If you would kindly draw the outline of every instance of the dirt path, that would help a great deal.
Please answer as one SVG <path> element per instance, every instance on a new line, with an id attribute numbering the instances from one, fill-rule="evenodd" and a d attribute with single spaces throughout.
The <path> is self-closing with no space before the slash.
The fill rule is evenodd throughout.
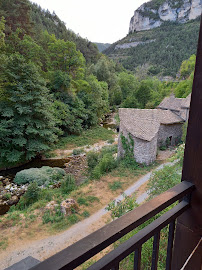
<path id="1" fill-rule="evenodd" d="M 0 270 L 2 270 L 7 267 L 27 257 L 27 256 L 31 256 L 42 261 L 43 260 L 58 252 L 68 246 L 81 239 L 89 234 L 105 225 L 110 219 L 110 214 L 106 211 L 104 207 L 97 212 L 86 219 L 76 224 L 69 229 L 57 235 L 51 236 L 45 239 L 39 240 L 32 242 L 25 243 L 25 245 L 17 250 L 14 249 L 9 251 L 7 250 L 0 254 Z M 142 177 L 124 192 L 126 195 L 130 195 L 138 191 L 140 187 L 144 185 L 150 179 L 152 172 L 146 173 L 146 175 Z M 142 203 L 149 195 L 143 190 L 142 194 L 138 194 L 137 201 L 138 203 Z M 172 163 L 165 163 L 161 165 L 155 170 L 160 170 L 166 165 L 172 165 Z M 124 200 L 122 195 L 114 199 L 117 201 Z"/>
<path id="2" fill-rule="evenodd" d="M 74 149 L 75 150 L 81 150 L 86 153 L 88 153 L 90 151 L 100 151 L 103 147 L 108 146 L 110 146 L 118 143 L 118 136 L 116 133 L 114 136 L 114 142 L 112 143 L 107 142 L 109 141 L 101 141 L 92 145 L 86 145 L 82 147 L 71 148 L 69 149 L 57 149 L 53 151 L 55 153 L 56 157 L 54 157 L 54 159 L 58 158 L 58 159 L 72 155 Z"/>

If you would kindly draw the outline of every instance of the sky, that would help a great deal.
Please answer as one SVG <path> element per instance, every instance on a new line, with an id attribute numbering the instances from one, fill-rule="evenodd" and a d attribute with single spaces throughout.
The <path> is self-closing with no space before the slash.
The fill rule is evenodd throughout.
<path id="1" fill-rule="evenodd" d="M 43 9 L 47 9 L 51 12 L 55 11 L 59 18 L 66 23 L 66 27 L 72 30 L 77 34 L 93 42 L 110 43 L 116 42 L 126 36 L 128 32 L 130 20 L 133 15 L 135 10 L 142 4 L 147 0 L 32 0 L 30 1 L 40 5 Z"/>

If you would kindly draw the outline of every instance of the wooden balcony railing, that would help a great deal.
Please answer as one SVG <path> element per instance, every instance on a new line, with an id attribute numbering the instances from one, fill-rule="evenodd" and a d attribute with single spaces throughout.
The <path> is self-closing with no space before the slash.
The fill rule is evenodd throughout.
<path id="1" fill-rule="evenodd" d="M 116 241 L 166 208 L 179 200 L 181 201 L 178 204 L 140 231 L 128 240 L 106 255 L 104 257 L 88 268 L 89 270 L 110 269 L 116 270 L 119 269 L 119 263 L 130 254 L 134 252 L 134 269 L 140 269 L 141 255 L 141 245 L 154 235 L 153 250 L 151 268 L 153 270 L 157 269 L 160 234 L 161 229 L 169 224 L 169 231 L 167 249 L 166 270 L 171 269 L 172 252 L 176 218 L 186 211 L 190 206 L 189 201 L 190 195 L 195 188 L 193 184 L 186 181 L 184 181 L 166 192 L 158 196 L 135 209 L 86 237 L 44 261 L 31 269 L 38 270 L 74 269 Z"/>

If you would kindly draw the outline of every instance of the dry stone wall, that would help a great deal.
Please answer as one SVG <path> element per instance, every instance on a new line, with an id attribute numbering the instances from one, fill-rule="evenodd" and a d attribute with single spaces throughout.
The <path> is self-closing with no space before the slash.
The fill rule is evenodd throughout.
<path id="1" fill-rule="evenodd" d="M 158 136 L 158 146 L 165 145 L 166 141 L 166 139 L 172 137 L 171 140 L 171 145 L 175 145 L 176 141 L 181 138 L 182 134 L 182 123 L 176 123 L 178 124 L 166 125 L 161 124 L 159 129 Z"/>

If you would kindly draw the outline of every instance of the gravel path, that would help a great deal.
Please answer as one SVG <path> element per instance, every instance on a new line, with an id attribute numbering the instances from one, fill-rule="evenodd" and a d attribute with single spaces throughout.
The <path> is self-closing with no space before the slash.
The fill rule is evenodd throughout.
<path id="1" fill-rule="evenodd" d="M 5 258 L 0 257 L 0 270 L 2 270 L 27 257 L 27 256 L 31 256 L 41 261 L 60 251 L 61 250 L 79 240 L 91 233 L 92 233 L 93 229 L 93 225 L 101 220 L 107 212 L 104 207 L 100 210 L 85 220 L 81 221 L 74 225 L 69 229 L 65 231 L 60 234 L 53 236 L 51 236 L 45 239 L 35 241 L 24 247 L 18 250 L 13 251 L 6 256 Z M 142 177 L 135 183 L 124 192 L 126 195 L 130 195 L 137 191 L 140 187 L 140 186 L 144 184 L 150 179 L 152 172 L 148 172 L 145 176 Z M 137 199 L 137 203 L 142 203 L 148 196 L 147 192 L 142 193 Z M 172 163 L 166 163 L 159 166 L 156 170 L 160 170 L 166 165 L 173 165 L 176 161 Z M 124 200 L 122 195 L 114 200 L 118 201 Z M 100 222 L 101 227 L 104 225 L 103 222 Z"/>

